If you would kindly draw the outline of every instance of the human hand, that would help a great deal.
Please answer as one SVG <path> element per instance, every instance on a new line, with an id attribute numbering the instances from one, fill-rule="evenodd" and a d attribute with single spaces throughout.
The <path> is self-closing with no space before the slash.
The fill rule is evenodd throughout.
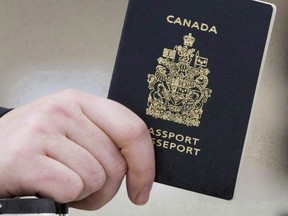
<path id="1" fill-rule="evenodd" d="M 117 192 L 125 174 L 128 194 L 131 201 L 136 204 L 142 204 L 147 203 L 155 174 L 154 150 L 148 129 L 142 120 L 128 109 L 114 101 L 73 90 L 66 90 L 39 99 L 31 103 L 15 109 L 4 116 L 0 120 L 0 197 L 5 198 L 16 196 L 30 195 L 51 198 L 60 203 L 68 203 L 72 207 L 89 210 L 98 209 L 111 200 Z"/>

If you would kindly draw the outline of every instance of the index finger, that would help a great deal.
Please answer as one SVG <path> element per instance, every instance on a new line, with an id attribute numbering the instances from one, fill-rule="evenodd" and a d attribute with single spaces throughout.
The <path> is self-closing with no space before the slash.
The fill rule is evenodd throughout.
<path id="1" fill-rule="evenodd" d="M 120 104 L 111 100 L 91 95 L 89 95 L 90 99 L 83 97 L 79 97 L 85 100 L 79 100 L 83 112 L 88 118 L 100 128 L 113 140 L 120 150 L 128 165 L 127 180 L 127 189 L 130 200 L 136 204 L 144 204 L 148 201 L 150 192 L 155 176 L 155 163 L 154 150 L 150 134 L 146 125 L 137 115 L 127 108 Z"/>

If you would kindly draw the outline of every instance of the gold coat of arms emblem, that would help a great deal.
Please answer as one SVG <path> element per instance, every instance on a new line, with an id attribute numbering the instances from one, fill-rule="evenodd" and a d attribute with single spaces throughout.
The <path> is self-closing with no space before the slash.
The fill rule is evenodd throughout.
<path id="1" fill-rule="evenodd" d="M 164 48 L 162 57 L 158 58 L 158 64 L 154 73 L 148 75 L 148 87 L 150 92 L 148 98 L 146 114 L 152 116 L 152 117 L 174 122 L 188 126 L 194 126 L 199 127 L 201 118 L 203 113 L 203 107 L 212 93 L 211 89 L 207 88 L 209 82 L 208 75 L 210 72 L 208 68 L 208 58 L 202 57 L 200 56 L 200 52 L 193 47 L 195 40 L 191 33 L 183 37 L 183 45 L 177 45 L 172 49 Z"/>

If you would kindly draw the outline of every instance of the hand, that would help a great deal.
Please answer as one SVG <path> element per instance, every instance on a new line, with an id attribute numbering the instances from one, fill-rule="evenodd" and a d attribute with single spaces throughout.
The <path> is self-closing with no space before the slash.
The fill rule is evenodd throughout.
<path id="1" fill-rule="evenodd" d="M 16 196 L 31 195 L 52 198 L 59 203 L 69 203 L 72 207 L 90 210 L 100 208 L 112 199 L 117 192 L 124 177 L 126 174 L 128 197 L 136 204 L 143 204 L 147 202 L 155 175 L 155 166 L 153 146 L 148 129 L 142 120 L 127 108 L 113 101 L 73 90 L 67 90 L 41 98 L 31 103 L 15 109 L 4 116 L 0 120 L 0 197 L 4 198 Z"/>

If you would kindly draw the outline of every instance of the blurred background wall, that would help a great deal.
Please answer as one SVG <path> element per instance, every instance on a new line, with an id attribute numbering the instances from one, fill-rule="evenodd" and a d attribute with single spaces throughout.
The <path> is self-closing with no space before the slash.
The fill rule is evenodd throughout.
<path id="1" fill-rule="evenodd" d="M 74 88 L 101 96 L 106 97 L 114 64 L 128 0 L 0 0 L 0 106 L 16 107 L 29 102 L 41 96 L 66 88 Z M 252 114 L 236 189 L 235 198 L 231 201 L 226 201 L 155 183 L 148 205 L 139 207 L 134 205 L 128 200 L 124 183 L 113 201 L 96 212 L 88 212 L 70 209 L 70 215 L 80 216 L 89 215 L 109 216 L 113 215 L 122 216 L 154 215 L 165 216 L 185 216 L 190 215 L 205 216 L 209 215 L 220 216 L 226 215 L 233 216 L 253 215 L 270 216 L 288 215 L 288 96 L 288 46 L 287 42 L 288 30 L 288 0 L 269 0 L 278 7 L 274 28 L 263 73 L 260 80 Z"/>

